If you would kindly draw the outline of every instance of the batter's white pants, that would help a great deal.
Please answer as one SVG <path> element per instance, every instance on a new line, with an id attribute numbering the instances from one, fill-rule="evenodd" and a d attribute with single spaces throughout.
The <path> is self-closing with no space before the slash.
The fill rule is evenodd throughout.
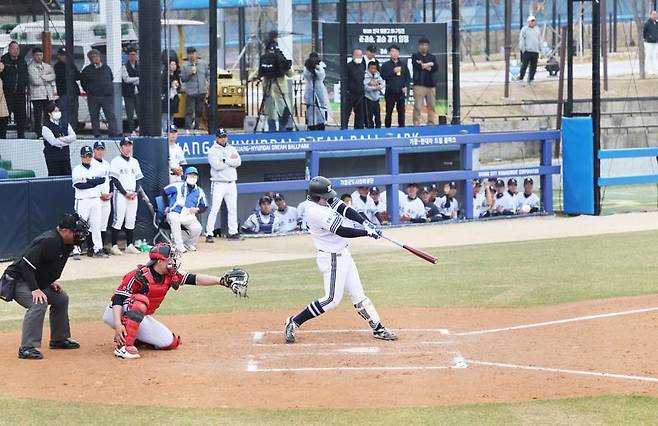
<path id="1" fill-rule="evenodd" d="M 155 346 L 157 348 L 164 348 L 169 346 L 173 343 L 174 337 L 173 333 L 163 324 L 150 315 L 145 315 L 141 323 L 136 338 L 142 342 Z M 108 306 L 103 315 L 103 321 L 114 330 L 114 320 L 112 307 Z"/>
<path id="2" fill-rule="evenodd" d="M 185 245 L 195 245 L 202 232 L 202 227 L 195 215 L 184 215 L 174 212 L 169 212 L 167 215 L 167 219 L 170 225 L 172 238 L 177 249 L 181 250 L 185 249 Z M 183 235 L 182 227 L 186 227 L 185 239 Z"/>
<path id="3" fill-rule="evenodd" d="M 138 197 L 131 201 L 118 191 L 115 191 L 113 197 L 114 215 L 112 227 L 117 230 L 121 230 L 124 224 L 126 229 L 134 229 L 135 227 L 138 203 Z"/>
<path id="4" fill-rule="evenodd" d="M 229 234 L 233 235 L 238 233 L 237 213 L 237 186 L 235 182 L 212 182 L 211 191 L 212 198 L 211 207 L 206 226 L 206 236 L 212 236 L 215 228 L 216 219 L 221 207 L 223 199 L 226 203 L 228 215 L 228 226 Z"/>
<path id="5" fill-rule="evenodd" d="M 318 252 L 316 261 L 319 269 L 323 276 L 325 293 L 324 297 L 318 300 L 321 307 L 326 311 L 337 307 L 340 303 L 345 292 L 349 293 L 354 306 L 366 298 L 357 268 L 351 256 L 350 249 L 346 247 L 337 253 Z"/>
<path id="6" fill-rule="evenodd" d="M 646 73 L 649 74 L 654 75 L 658 73 L 658 43 L 650 43 L 644 42 L 645 51 L 645 55 Z"/>
<path id="7" fill-rule="evenodd" d="M 107 229 L 111 212 L 111 202 L 110 200 L 104 201 L 101 200 L 101 211 L 100 228 L 101 232 L 103 232 L 107 231 Z"/>
<path id="8" fill-rule="evenodd" d="M 81 218 L 88 222 L 90 231 L 92 238 L 94 251 L 101 250 L 103 247 L 101 233 L 101 201 L 99 197 L 94 198 L 75 199 L 75 210 Z"/>

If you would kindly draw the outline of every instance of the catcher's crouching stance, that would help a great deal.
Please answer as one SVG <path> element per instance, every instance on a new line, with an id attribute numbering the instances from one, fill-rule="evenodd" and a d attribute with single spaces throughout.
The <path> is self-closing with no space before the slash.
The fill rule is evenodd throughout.
<path id="1" fill-rule="evenodd" d="M 135 346 L 136 340 L 163 350 L 174 350 L 181 344 L 181 338 L 152 316 L 164 299 L 170 288 L 176 290 L 182 285 L 200 285 L 204 286 L 221 285 L 231 289 L 233 293 L 241 297 L 246 297 L 249 275 L 241 269 L 234 269 L 220 277 L 198 274 L 192 274 L 179 271 L 178 253 L 171 245 L 162 243 L 155 246 L 149 252 L 149 262 L 145 265 L 141 265 L 124 276 L 103 316 L 103 321 L 115 330 L 115 356 L 126 359 L 140 358 L 139 352 Z"/>

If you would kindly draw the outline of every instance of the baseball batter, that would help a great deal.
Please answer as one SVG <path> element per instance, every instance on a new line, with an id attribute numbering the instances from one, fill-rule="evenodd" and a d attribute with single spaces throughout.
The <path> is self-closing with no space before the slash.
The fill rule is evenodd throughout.
<path id="1" fill-rule="evenodd" d="M 114 158 L 110 165 L 110 173 L 113 185 L 115 189 L 113 198 L 114 214 L 112 229 L 112 244 L 111 253 L 115 255 L 121 255 L 122 253 L 118 247 L 118 238 L 120 230 L 125 226 L 126 238 L 127 244 L 126 253 L 136 254 L 140 252 L 133 245 L 138 202 L 137 193 L 140 188 L 140 183 L 143 176 L 138 160 L 132 157 L 133 142 L 128 138 L 123 138 L 120 143 L 120 155 Z"/>
<path id="2" fill-rule="evenodd" d="M 93 149 L 86 145 L 81 148 L 80 154 L 81 158 L 81 163 L 74 168 L 72 172 L 72 184 L 75 189 L 75 210 L 81 218 L 88 223 L 93 243 L 93 256 L 98 257 L 108 257 L 102 250 L 103 247 L 101 235 L 101 201 L 100 199 L 102 186 L 105 182 L 106 178 L 102 176 L 102 170 L 92 158 L 93 154 Z"/>
<path id="3" fill-rule="evenodd" d="M 168 350 L 176 349 L 181 344 L 181 339 L 153 316 L 170 289 L 178 290 L 181 285 L 195 285 L 206 286 L 219 285 L 229 288 L 235 294 L 241 297 L 247 297 L 247 292 L 249 275 L 241 269 L 233 269 L 219 278 L 207 275 L 186 273 L 179 270 L 179 254 L 170 244 L 162 243 L 153 247 L 149 253 L 149 262 L 145 265 L 141 265 L 124 276 L 121 283 L 111 298 L 111 303 L 104 312 L 103 321 L 115 330 L 115 356 L 126 359 L 140 358 L 139 352 L 135 345 L 136 340 L 153 346 L 157 349 Z"/>
<path id="4" fill-rule="evenodd" d="M 375 338 L 385 340 L 397 340 L 398 336 L 382 325 L 379 315 L 371 301 L 365 294 L 356 266 L 353 260 L 345 238 L 351 238 L 368 236 L 376 239 L 380 237 L 381 231 L 357 212 L 338 199 L 329 179 L 319 176 L 310 179 L 308 194 L 309 203 L 306 209 L 306 221 L 317 251 L 317 265 L 324 278 L 325 296 L 312 302 L 295 316 L 288 317 L 285 323 L 284 337 L 287 343 L 294 343 L 296 329 L 306 322 L 338 306 L 346 290 L 350 294 L 352 303 L 358 314 L 369 323 Z M 342 226 L 344 217 L 363 225 L 364 229 L 355 229 Z"/>
<path id="5" fill-rule="evenodd" d="M 93 146 L 94 150 L 94 163 L 100 172 L 99 176 L 104 177 L 105 181 L 100 187 L 101 193 L 100 197 L 101 203 L 101 215 L 100 222 L 101 238 L 103 245 L 107 240 L 106 235 L 111 209 L 112 189 L 111 191 L 110 163 L 104 159 L 105 151 L 105 143 L 102 141 L 96 141 Z M 109 254 L 109 250 L 103 249 L 104 253 Z"/>

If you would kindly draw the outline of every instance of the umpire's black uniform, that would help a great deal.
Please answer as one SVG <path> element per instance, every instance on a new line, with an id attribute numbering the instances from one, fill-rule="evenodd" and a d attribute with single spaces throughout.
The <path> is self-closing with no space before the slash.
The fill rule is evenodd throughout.
<path id="1" fill-rule="evenodd" d="M 348 120 L 353 110 L 354 112 L 354 129 L 363 129 L 365 120 L 365 91 L 364 80 L 366 68 L 365 60 L 358 64 L 352 60 L 347 65 L 347 91 L 346 120 Z"/>
<path id="2" fill-rule="evenodd" d="M 13 298 L 16 302 L 27 309 L 23 322 L 21 346 L 18 351 L 18 357 L 25 359 L 41 359 L 43 356 L 37 348 L 41 346 L 44 317 L 49 304 L 50 306 L 51 349 L 78 349 L 80 344 L 70 339 L 70 330 L 68 314 L 68 294 L 56 284 L 73 249 L 74 242 L 86 236 L 88 225 L 76 215 L 65 215 L 57 229 L 47 231 L 34 239 L 23 255 L 7 268 L 1 281 L 3 298 L 12 295 L 6 290 L 14 284 Z M 48 299 L 45 303 L 40 298 L 43 294 Z"/>

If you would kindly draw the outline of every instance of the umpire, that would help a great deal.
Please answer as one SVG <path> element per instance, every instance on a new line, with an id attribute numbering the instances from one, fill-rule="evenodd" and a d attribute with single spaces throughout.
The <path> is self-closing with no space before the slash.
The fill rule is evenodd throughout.
<path id="1" fill-rule="evenodd" d="M 12 263 L 6 270 L 1 280 L 1 296 L 6 301 L 14 300 L 27 310 L 23 321 L 21 345 L 18 350 L 18 357 L 22 359 L 42 359 L 43 355 L 37 348 L 41 346 L 44 317 L 49 304 L 50 306 L 50 326 L 51 330 L 50 349 L 76 349 L 80 347 L 79 343 L 71 339 L 68 312 L 69 296 L 57 282 L 75 245 L 83 244 L 88 234 L 88 224 L 76 214 L 66 214 L 61 220 L 57 228 L 45 232 L 34 239 L 21 258 Z"/>

